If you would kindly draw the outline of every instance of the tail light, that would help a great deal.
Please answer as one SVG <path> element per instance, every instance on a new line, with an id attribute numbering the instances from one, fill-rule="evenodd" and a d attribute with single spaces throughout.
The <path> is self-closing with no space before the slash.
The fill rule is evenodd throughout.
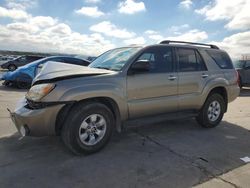
<path id="1" fill-rule="evenodd" d="M 237 83 L 239 87 L 240 85 L 240 78 L 239 74 L 237 70 L 235 70 L 237 77 Z"/>

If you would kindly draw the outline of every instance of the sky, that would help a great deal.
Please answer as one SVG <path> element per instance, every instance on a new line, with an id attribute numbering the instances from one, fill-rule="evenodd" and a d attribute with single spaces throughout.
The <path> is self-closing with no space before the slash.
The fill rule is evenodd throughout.
<path id="1" fill-rule="evenodd" d="M 98 55 L 103 52 L 112 48 L 136 44 L 143 45 L 155 44 L 167 39 L 197 42 L 212 43 L 217 45 L 228 52 L 232 58 L 239 58 L 243 54 L 250 54 L 250 0 L 0 0 L 0 50 L 11 50 L 41 52 L 71 53 L 85 55 Z"/>

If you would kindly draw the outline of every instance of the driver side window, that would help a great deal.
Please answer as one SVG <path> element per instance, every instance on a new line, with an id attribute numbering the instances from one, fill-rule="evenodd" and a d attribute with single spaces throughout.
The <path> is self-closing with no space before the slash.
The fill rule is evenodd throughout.
<path id="1" fill-rule="evenodd" d="M 173 70 L 173 64 L 172 49 L 169 47 L 154 47 L 149 49 L 148 49 L 136 60 L 146 60 L 150 61 L 150 68 L 149 73 L 163 73 L 172 72 Z"/>

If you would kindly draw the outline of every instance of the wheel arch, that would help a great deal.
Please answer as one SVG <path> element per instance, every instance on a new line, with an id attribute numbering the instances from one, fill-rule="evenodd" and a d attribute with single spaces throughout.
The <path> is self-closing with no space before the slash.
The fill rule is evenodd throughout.
<path id="1" fill-rule="evenodd" d="M 10 66 L 14 66 L 16 70 L 18 68 L 17 65 L 16 65 L 13 63 L 9 63 L 7 67 L 9 69 Z"/>
<path id="2" fill-rule="evenodd" d="M 212 88 L 209 92 L 206 98 L 206 99 L 211 95 L 215 93 L 220 94 L 223 98 L 225 102 L 225 112 L 227 112 L 228 102 L 228 96 L 227 89 L 223 86 L 219 86 Z"/>
<path id="3" fill-rule="evenodd" d="M 116 128 L 117 132 L 121 132 L 122 128 L 121 120 L 121 116 L 118 104 L 117 103 L 115 100 L 109 97 L 94 97 L 92 98 L 87 98 L 82 100 L 76 101 L 76 102 L 72 104 L 68 104 L 63 107 L 58 113 L 56 118 L 55 131 L 57 135 L 60 135 L 61 130 L 63 126 L 63 121 L 64 123 L 67 116 L 67 115 L 74 106 L 79 104 L 84 105 L 87 103 L 96 102 L 106 105 L 112 112 L 114 116 Z"/>

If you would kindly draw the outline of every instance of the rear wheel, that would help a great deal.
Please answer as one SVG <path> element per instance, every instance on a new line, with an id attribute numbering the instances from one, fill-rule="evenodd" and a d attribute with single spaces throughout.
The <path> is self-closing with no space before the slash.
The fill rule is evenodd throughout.
<path id="1" fill-rule="evenodd" d="M 18 68 L 14 65 L 12 64 L 8 66 L 8 70 L 11 71 L 13 71 L 17 69 Z"/>
<path id="2" fill-rule="evenodd" d="M 215 93 L 210 95 L 209 95 L 198 116 L 199 117 L 196 117 L 197 122 L 203 127 L 208 128 L 212 128 L 218 125 L 221 121 L 225 112 L 226 106 L 225 100 L 224 99 L 220 94 Z"/>
<path id="3" fill-rule="evenodd" d="M 112 113 L 108 107 L 102 104 L 98 103 L 81 103 L 74 107 L 67 118 L 62 130 L 61 136 L 64 143 L 73 153 L 78 154 L 83 154 L 81 153 L 87 154 L 96 152 L 103 148 L 108 142 L 112 134 L 114 123 L 114 118 Z"/>

